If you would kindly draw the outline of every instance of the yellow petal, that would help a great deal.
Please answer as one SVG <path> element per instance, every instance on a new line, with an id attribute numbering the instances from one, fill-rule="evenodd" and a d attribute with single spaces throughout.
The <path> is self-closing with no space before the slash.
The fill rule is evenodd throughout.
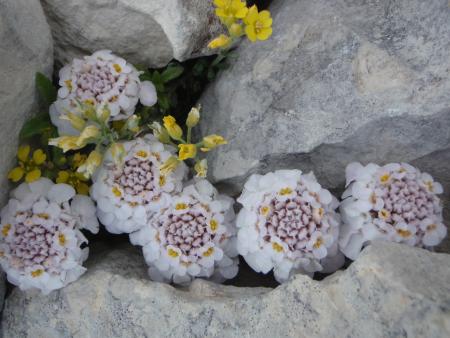
<path id="1" fill-rule="evenodd" d="M 176 169 L 180 162 L 179 161 L 175 156 L 171 156 L 160 168 L 160 171 L 162 175 L 167 175 Z"/>
<path id="2" fill-rule="evenodd" d="M 208 48 L 212 49 L 221 48 L 225 48 L 229 46 L 231 42 L 231 38 L 223 34 L 220 35 L 220 36 L 214 39 L 208 44 Z"/>
<path id="3" fill-rule="evenodd" d="M 30 151 L 30 146 L 28 145 L 23 145 L 19 147 L 18 151 L 17 156 L 20 161 L 25 162 L 29 159 L 28 158 Z"/>
<path id="4" fill-rule="evenodd" d="M 29 183 L 33 182 L 37 180 L 41 177 L 41 173 L 40 169 L 35 169 L 30 172 L 27 173 L 25 177 L 25 181 L 28 183 Z"/>
<path id="5" fill-rule="evenodd" d="M 226 0 L 214 0 L 214 5 L 218 7 L 225 7 L 226 5 Z"/>
<path id="6" fill-rule="evenodd" d="M 252 24 L 256 22 L 258 18 L 258 10 L 256 6 L 257 5 L 253 5 L 248 11 L 248 12 L 245 18 L 244 17 L 244 22 L 247 24 Z"/>
<path id="7" fill-rule="evenodd" d="M 272 34 L 272 28 L 263 28 L 257 35 L 257 37 L 258 39 L 263 41 L 268 39 Z"/>
<path id="8" fill-rule="evenodd" d="M 56 179 L 56 183 L 60 184 L 61 183 L 66 183 L 68 180 L 70 175 L 69 172 L 65 171 L 61 171 L 58 173 L 58 177 Z"/>
<path id="9" fill-rule="evenodd" d="M 9 172 L 8 177 L 11 181 L 16 182 L 20 181 L 24 174 L 24 170 L 20 167 L 16 167 Z"/>
<path id="10" fill-rule="evenodd" d="M 179 150 L 179 160 L 183 161 L 190 158 L 194 158 L 195 157 L 197 153 L 197 149 L 195 145 L 193 144 L 180 144 L 179 146 L 178 144 Z"/>
<path id="11" fill-rule="evenodd" d="M 268 19 L 272 20 L 271 17 L 271 15 L 269 11 L 268 10 L 264 10 L 259 13 L 259 19 L 260 21 L 264 21 Z"/>
<path id="12" fill-rule="evenodd" d="M 89 187 L 86 183 L 80 182 L 78 182 L 75 188 L 78 194 L 85 195 L 89 195 Z"/>
<path id="13" fill-rule="evenodd" d="M 61 136 L 63 137 L 54 138 L 49 140 L 49 145 L 51 145 L 56 146 L 60 148 L 65 152 L 72 150 L 76 150 L 82 148 L 82 146 L 77 145 L 78 137 L 74 136 Z"/>
<path id="14" fill-rule="evenodd" d="M 169 115 L 163 118 L 163 122 L 164 126 L 169 134 L 173 139 L 177 140 L 181 138 L 183 134 L 181 127 L 177 124 L 175 119 L 173 116 Z"/>
<path id="15" fill-rule="evenodd" d="M 44 153 L 42 149 L 38 149 L 34 151 L 33 156 L 33 160 L 36 165 L 40 165 L 45 162 L 46 158 L 46 154 Z"/>
<path id="16" fill-rule="evenodd" d="M 247 27 L 246 25 L 245 31 L 246 35 L 250 41 L 255 42 L 257 39 L 256 33 L 254 27 L 250 25 L 248 25 Z"/>
<path id="17" fill-rule="evenodd" d="M 81 133 L 76 143 L 78 146 L 83 147 L 91 140 L 94 139 L 99 136 L 101 132 L 100 132 L 99 128 L 93 125 L 88 125 L 90 126 L 85 127 Z"/>
<path id="18" fill-rule="evenodd" d="M 245 8 L 242 8 L 236 11 L 235 16 L 237 18 L 241 19 L 245 18 L 248 12 L 248 8 L 244 7 Z"/>
<path id="19" fill-rule="evenodd" d="M 197 175 L 195 176 L 204 178 L 207 176 L 207 172 L 208 168 L 207 161 L 208 160 L 204 159 L 200 161 L 199 162 L 198 160 L 194 167 L 194 168 L 197 174 Z"/>

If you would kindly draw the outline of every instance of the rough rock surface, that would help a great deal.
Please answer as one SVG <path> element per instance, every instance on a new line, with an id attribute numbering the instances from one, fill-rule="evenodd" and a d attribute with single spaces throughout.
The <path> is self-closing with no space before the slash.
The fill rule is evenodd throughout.
<path id="1" fill-rule="evenodd" d="M 0 0 L 0 114 L 0 184 L 2 188 L 0 194 L 0 206 L 4 205 L 7 194 L 7 174 L 13 165 L 18 143 L 18 134 L 23 124 L 24 120 L 36 112 L 37 102 L 38 97 L 35 88 L 35 72 L 40 71 L 50 76 L 53 68 L 53 46 L 50 29 L 47 23 L 39 0 Z"/>
<path id="2" fill-rule="evenodd" d="M 238 58 L 231 68 L 221 74 L 205 93 L 201 101 L 203 108 L 202 134 L 217 133 L 225 136 L 229 141 L 228 146 L 210 154 L 210 172 L 212 180 L 221 182 L 234 192 L 239 192 L 247 176 L 254 172 L 265 172 L 280 168 L 299 168 L 306 171 L 313 169 L 322 185 L 332 189 L 343 185 L 345 165 L 353 161 L 385 163 L 396 161 L 409 161 L 426 166 L 429 172 L 445 182 L 445 188 L 450 192 L 448 176 L 450 161 L 443 161 L 442 156 L 450 157 L 450 107 L 449 103 L 450 83 L 450 9 L 448 0 L 399 0 L 333 1 L 285 0 L 273 2 L 274 34 L 267 42 L 255 44 L 243 43 L 238 50 Z"/>
<path id="3" fill-rule="evenodd" d="M 2 325 L 4 337 L 44 337 L 48 338 L 77 337 L 306 337 L 449 337 L 450 330 L 450 260 L 448 255 L 430 253 L 423 250 L 395 244 L 376 243 L 368 248 L 346 271 L 337 273 L 320 282 L 299 274 L 286 284 L 275 289 L 257 288 L 240 288 L 216 285 L 198 279 L 188 290 L 175 289 L 168 285 L 151 282 L 145 278 L 145 269 L 140 253 L 124 250 L 117 250 L 101 256 L 98 260 L 91 262 L 90 269 L 80 280 L 60 291 L 54 292 L 48 296 L 26 294 L 15 289 L 6 301 Z"/>
<path id="4" fill-rule="evenodd" d="M 221 25 L 215 17 L 211 1 L 197 0 L 90 0 L 83 1 L 77 0 L 41 0 L 48 17 L 55 41 L 55 59 L 58 64 L 64 64 L 79 56 L 88 54 L 101 49 L 108 49 L 134 63 L 155 66 L 163 66 L 173 59 L 184 60 L 193 56 L 203 55 L 207 52 L 206 46 L 213 36 L 221 30 Z"/>

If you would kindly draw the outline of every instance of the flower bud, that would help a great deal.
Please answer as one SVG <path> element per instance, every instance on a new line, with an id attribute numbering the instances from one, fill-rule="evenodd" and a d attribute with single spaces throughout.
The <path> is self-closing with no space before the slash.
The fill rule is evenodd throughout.
<path id="1" fill-rule="evenodd" d="M 195 107 L 193 107 L 189 113 L 186 122 L 186 126 L 190 128 L 191 128 L 195 127 L 198 123 L 200 118 L 200 113 L 199 108 Z"/>
<path id="2" fill-rule="evenodd" d="M 166 144 L 170 142 L 170 137 L 166 129 L 160 125 L 161 124 L 157 122 L 153 122 L 150 126 L 150 127 L 153 131 L 153 135 L 162 143 Z"/>
<path id="3" fill-rule="evenodd" d="M 174 117 L 170 115 L 163 117 L 164 128 L 165 127 L 171 138 L 178 140 L 182 137 L 183 133 L 182 129 L 181 128 L 176 122 L 176 121 Z"/>
<path id="4" fill-rule="evenodd" d="M 220 36 L 214 39 L 208 44 L 208 48 L 213 49 L 221 48 L 225 48 L 229 46 L 231 43 L 231 38 L 223 34 L 220 35 Z"/>

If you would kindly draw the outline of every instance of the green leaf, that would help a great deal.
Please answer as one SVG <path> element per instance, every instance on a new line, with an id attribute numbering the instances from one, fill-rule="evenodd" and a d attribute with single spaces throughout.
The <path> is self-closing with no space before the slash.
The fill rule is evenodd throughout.
<path id="1" fill-rule="evenodd" d="M 52 125 L 48 114 L 44 113 L 30 119 L 26 121 L 21 130 L 19 136 L 21 140 L 29 138 L 36 135 L 42 134 L 51 130 L 52 129 Z"/>
<path id="2" fill-rule="evenodd" d="M 161 95 L 163 96 L 158 97 L 158 103 L 161 108 L 161 109 L 166 111 L 169 110 L 170 106 L 170 102 L 169 98 L 165 95 Z"/>
<path id="3" fill-rule="evenodd" d="M 184 72 L 184 68 L 182 66 L 178 65 L 173 65 L 175 66 L 170 66 L 165 70 L 162 72 L 161 76 L 161 80 L 165 83 L 166 83 L 179 77 Z"/>
<path id="4" fill-rule="evenodd" d="M 55 86 L 53 84 L 50 79 L 49 79 L 43 74 L 37 71 L 35 80 L 36 86 L 39 92 L 41 97 L 49 107 L 54 101 L 55 103 L 57 96 L 57 90 Z"/>

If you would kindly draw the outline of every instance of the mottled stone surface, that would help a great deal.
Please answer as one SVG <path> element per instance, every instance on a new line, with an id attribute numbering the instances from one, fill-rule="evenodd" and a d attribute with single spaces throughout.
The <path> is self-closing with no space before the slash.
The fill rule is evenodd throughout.
<path id="1" fill-rule="evenodd" d="M 210 154 L 210 174 L 213 181 L 220 182 L 234 193 L 238 193 L 249 173 L 270 171 L 283 168 L 298 168 L 306 171 L 313 170 L 321 183 L 329 189 L 343 186 L 345 165 L 353 161 L 385 163 L 396 161 L 408 161 L 420 165 L 443 182 L 448 195 L 450 191 L 450 161 L 445 161 L 450 155 L 450 38 L 450 10 L 448 0 L 369 0 L 363 1 L 341 0 L 331 1 L 285 0 L 273 2 L 274 34 L 267 42 L 255 44 L 243 43 L 238 50 L 238 57 L 230 69 L 222 73 L 202 96 L 203 114 L 202 134 L 217 133 L 225 136 L 229 141 L 229 145 Z"/>
<path id="2" fill-rule="evenodd" d="M 0 192 L 0 206 L 3 206 L 6 201 L 8 191 L 7 174 L 14 164 L 18 143 L 18 135 L 24 121 L 36 111 L 38 99 L 35 87 L 35 73 L 39 71 L 51 76 L 53 65 L 53 46 L 50 29 L 47 23 L 39 0 L 0 0 L 0 125 L 0 184 L 2 188 Z"/>
<path id="3" fill-rule="evenodd" d="M 312 337 L 448 337 L 450 333 L 450 258 L 447 254 L 434 254 L 423 250 L 395 244 L 377 243 L 367 248 L 358 259 L 346 271 L 337 273 L 320 282 L 299 274 L 287 283 L 274 289 L 260 288 L 238 288 L 230 286 L 221 286 L 198 280 L 187 290 L 176 289 L 168 285 L 150 282 L 145 275 L 145 267 L 139 252 L 122 249 L 101 255 L 90 263 L 88 272 L 78 281 L 64 289 L 45 296 L 26 294 L 15 289 L 7 300 L 2 324 L 4 337 L 43 337 L 47 338 L 78 337 Z"/>
<path id="4" fill-rule="evenodd" d="M 73 58 L 88 54 L 101 49 L 108 49 L 134 63 L 149 66 L 165 66 L 171 59 L 184 60 L 194 56 L 202 55 L 208 52 L 206 46 L 213 36 L 221 30 L 221 25 L 215 17 L 211 1 L 197 0 L 81 0 L 41 0 L 48 17 L 55 41 L 55 59 L 58 65 L 70 62 Z"/>

